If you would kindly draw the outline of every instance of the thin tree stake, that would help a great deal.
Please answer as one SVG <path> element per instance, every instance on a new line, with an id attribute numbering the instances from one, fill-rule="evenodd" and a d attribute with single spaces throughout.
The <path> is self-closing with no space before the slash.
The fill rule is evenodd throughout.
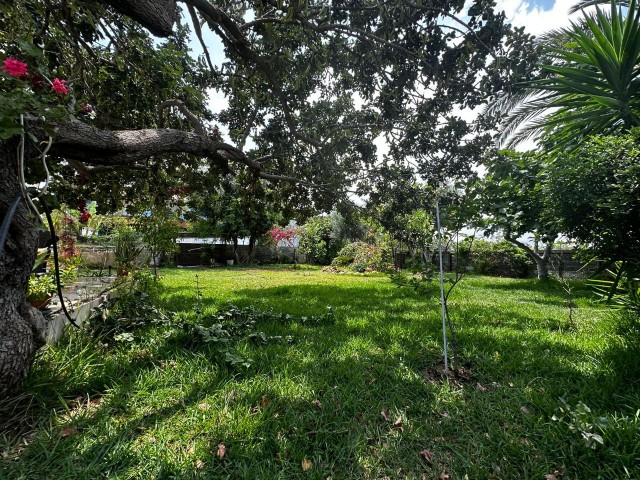
<path id="1" fill-rule="evenodd" d="M 447 344 L 446 321 L 444 289 L 443 261 L 442 242 L 442 236 L 440 220 L 439 197 L 436 200 L 436 215 L 438 235 L 439 263 L 440 286 L 441 300 L 442 321 L 443 337 L 444 357 L 445 373 L 448 373 L 448 351 Z"/>

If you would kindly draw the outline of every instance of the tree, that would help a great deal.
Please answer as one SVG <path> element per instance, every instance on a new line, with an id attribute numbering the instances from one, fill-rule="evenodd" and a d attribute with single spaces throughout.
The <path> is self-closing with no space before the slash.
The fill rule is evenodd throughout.
<path id="1" fill-rule="evenodd" d="M 556 223 L 547 206 L 544 187 L 546 158 L 540 154 L 503 151 L 490 153 L 483 162 L 487 170 L 485 176 L 476 182 L 473 193 L 477 207 L 476 224 L 484 228 L 486 234 L 502 232 L 506 240 L 526 252 L 536 264 L 538 279 L 547 279 L 549 275 L 548 265 L 553 245 L 560 232 Z M 529 246 L 519 238 L 526 234 L 534 234 L 534 247 Z M 540 243 L 544 247 L 540 251 Z"/>
<path id="2" fill-rule="evenodd" d="M 180 233 L 181 229 L 178 223 L 179 220 L 176 214 L 168 208 L 160 208 L 155 206 L 138 217 L 135 222 L 135 227 L 137 231 L 141 233 L 144 244 L 150 255 L 154 270 L 154 275 L 157 280 L 157 268 L 158 260 L 161 255 L 168 255 L 179 250 L 176 240 Z"/>
<path id="3" fill-rule="evenodd" d="M 232 178 L 226 177 L 218 188 L 211 184 L 207 186 L 201 185 L 200 189 L 192 191 L 188 202 L 190 209 L 188 216 L 196 222 L 195 229 L 199 234 L 216 236 L 233 245 L 233 256 L 239 263 L 238 246 L 239 238 L 250 237 L 250 258 L 253 253 L 256 239 L 266 234 L 277 216 L 277 211 L 267 198 L 264 186 L 261 182 L 243 175 Z"/>
<path id="4" fill-rule="evenodd" d="M 391 165 L 386 164 L 379 167 L 362 190 L 368 192 L 368 199 L 365 210 L 390 236 L 393 260 L 397 263 L 397 251 L 400 245 L 405 245 L 410 251 L 418 252 L 425 266 L 431 261 L 429 253 L 433 239 L 435 224 L 433 217 L 433 211 L 435 207 L 435 189 L 429 186 L 421 185 L 416 178 L 415 170 L 409 166 Z"/>
<path id="5" fill-rule="evenodd" d="M 530 39 L 521 31 L 511 30 L 489 2 L 476 0 L 465 13 L 457 0 L 442 1 L 438 6 L 371 0 L 357 4 L 267 1 L 214 4 L 204 0 L 180 0 L 181 12 L 175 0 L 119 0 L 51 3 L 32 0 L 2 3 L 0 13 L 8 26 L 0 35 L 6 55 L 1 83 L 0 158 L 0 210 L 4 215 L 22 190 L 16 151 L 23 145 L 27 181 L 43 180 L 44 168 L 30 159 L 42 156 L 41 140 L 45 140 L 59 189 L 85 178 L 114 202 L 147 191 L 151 197 L 167 190 L 177 176 L 191 178 L 205 171 L 231 175 L 235 166 L 242 166 L 261 179 L 291 182 L 281 188 L 282 196 L 306 200 L 325 208 L 375 160 L 373 140 L 384 132 L 395 156 L 402 157 L 419 146 L 434 158 L 441 145 L 432 139 L 445 139 L 451 146 L 468 135 L 470 127 L 450 114 L 454 106 L 476 107 L 524 72 L 533 56 Z M 24 303 L 28 274 L 35 256 L 37 222 L 26 202 L 19 202 L 0 262 L 0 395 L 19 385 L 42 341 L 43 318 Z M 223 41 L 227 62 L 214 66 L 206 49 L 196 64 L 188 59 L 183 15 L 188 16 L 200 41 L 204 25 Z M 203 107 L 206 88 L 219 88 L 228 98 L 229 108 L 215 117 Z M 228 126 L 232 143 L 224 142 L 216 125 Z M 158 45 L 139 25 L 169 40 Z M 256 151 L 246 151 L 248 137 L 255 139 Z M 158 192 L 142 184 L 158 179 Z M 27 64 L 24 75 L 10 67 Z M 353 99 L 356 94 L 364 103 L 357 109 Z M 108 206 L 107 198 L 99 198 L 100 206 Z"/>
<path id="6" fill-rule="evenodd" d="M 306 223 L 300 228 L 300 237 L 299 248 L 306 256 L 308 262 L 323 265 L 329 265 L 343 245 L 345 240 L 342 229 L 338 228 L 341 222 L 339 220 L 340 216 L 336 211 L 329 215 L 321 215 L 308 219 Z"/>
<path id="7" fill-rule="evenodd" d="M 278 257 L 279 257 L 278 247 L 285 246 L 293 249 L 293 255 L 294 269 L 297 265 L 296 248 L 297 238 L 299 234 L 299 228 L 295 226 L 282 227 L 279 225 L 275 225 L 267 232 L 272 240 Z"/>
<path id="8" fill-rule="evenodd" d="M 594 137 L 575 152 L 557 156 L 554 161 L 549 163 L 545 192 L 550 208 L 558 218 L 559 226 L 569 236 L 579 242 L 596 258 L 624 262 L 630 277 L 640 274 L 640 148 L 638 144 L 638 132 L 625 135 Z"/>
<path id="9" fill-rule="evenodd" d="M 561 31 L 559 37 L 567 39 L 563 45 L 547 47 L 543 49 L 551 63 L 540 66 L 547 73 L 545 77 L 527 83 L 513 95 L 504 97 L 494 103 L 490 111 L 502 110 L 507 113 L 501 138 L 511 146 L 532 136 L 544 139 L 550 147 L 557 149 L 575 148 L 594 135 L 605 135 L 627 130 L 640 125 L 640 15 L 636 0 L 632 0 L 626 13 L 612 0 L 609 15 L 598 8 L 595 15 L 584 14 L 584 22 Z"/>
<path id="10" fill-rule="evenodd" d="M 569 13 L 574 13 L 589 7 L 597 5 L 610 4 L 612 0 L 579 0 L 575 5 L 570 8 Z M 621 6 L 628 7 L 630 6 L 631 2 L 626 0 L 620 0 L 616 3 Z M 636 2 L 636 8 L 638 8 L 638 4 Z"/>

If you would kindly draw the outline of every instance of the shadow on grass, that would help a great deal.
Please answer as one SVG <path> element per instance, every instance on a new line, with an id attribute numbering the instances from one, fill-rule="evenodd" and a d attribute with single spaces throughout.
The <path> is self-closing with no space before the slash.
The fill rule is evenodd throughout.
<path id="1" fill-rule="evenodd" d="M 609 347 L 600 357 L 600 368 L 588 372 L 579 366 L 584 353 L 557 333 L 557 319 L 531 330 L 532 320 L 515 309 L 497 310 L 478 306 L 457 308 L 460 346 L 483 388 L 471 384 L 461 388 L 426 381 L 421 377 L 425 367 L 439 357 L 440 322 L 436 297 L 424 299 L 411 291 L 392 288 L 349 287 L 289 284 L 257 290 L 247 288 L 233 291 L 234 303 L 240 306 L 253 305 L 295 315 L 319 315 L 330 305 L 336 309 L 337 324 L 312 326 L 267 321 L 258 326 L 269 335 L 295 335 L 296 343 L 290 347 L 275 344 L 249 348 L 255 364 L 246 371 L 235 371 L 216 364 L 215 351 L 204 347 L 190 352 L 183 343 L 157 337 L 149 356 L 128 355 L 126 363 L 95 371 L 90 384 L 79 382 L 58 393 L 55 383 L 36 393 L 51 397 L 37 412 L 36 437 L 18 451 L 19 438 L 6 439 L 5 446 L 13 453 L 2 459 L 7 478 L 89 478 L 93 476 L 156 478 L 379 478 L 384 475 L 437 475 L 445 466 L 452 470 L 462 450 L 476 462 L 476 478 L 489 475 L 493 464 L 504 464 L 504 444 L 510 444 L 510 463 L 501 467 L 511 475 L 531 474 L 532 479 L 553 466 L 539 459 L 543 446 L 512 445 L 506 422 L 519 433 L 530 429 L 534 437 L 546 434 L 560 395 L 614 412 L 638 389 L 637 370 L 616 368 L 637 360 L 622 344 Z M 106 396 L 96 412 L 67 420 L 77 430 L 65 437 L 50 411 L 58 394 L 71 398 L 88 393 Z M 164 306 L 185 309 L 193 305 L 194 294 L 187 286 L 166 288 Z M 438 453 L 432 465 L 426 465 L 418 453 L 426 448 Z M 308 474 L 300 468 L 302 460 L 310 459 L 315 467 Z M 580 458 L 565 460 L 567 469 L 578 469 Z M 227 447 L 223 459 L 215 456 L 220 443 Z M 519 413 L 523 404 L 534 410 L 532 416 Z M 217 299 L 206 299 L 205 306 L 217 307 Z M 166 390 L 168 396 L 152 400 Z M 385 410 L 391 421 L 380 415 Z"/>
<path id="2" fill-rule="evenodd" d="M 502 281 L 498 281 L 482 286 L 491 290 L 496 290 L 508 292 L 525 292 L 528 294 L 543 294 L 552 302 L 562 302 L 567 298 L 567 294 L 563 290 L 564 286 L 558 280 L 552 279 L 541 281 L 534 279 L 518 279 L 520 280 Z M 592 301 L 596 299 L 593 289 L 589 285 L 587 281 L 583 281 L 569 280 L 572 291 L 572 296 L 574 300 L 579 300 Z"/>

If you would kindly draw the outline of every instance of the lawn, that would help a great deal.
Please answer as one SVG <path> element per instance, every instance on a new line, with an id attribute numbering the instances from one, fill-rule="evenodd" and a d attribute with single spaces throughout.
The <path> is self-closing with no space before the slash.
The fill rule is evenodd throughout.
<path id="1" fill-rule="evenodd" d="M 437 290 L 427 294 L 396 286 L 383 275 L 336 275 L 308 267 L 295 270 L 276 268 L 164 269 L 158 305 L 177 314 L 178 324 L 148 327 L 117 343 L 91 342 L 86 334 L 74 332 L 39 357 L 20 401 L 6 402 L 1 407 L 7 425 L 0 440 L 0 479 L 166 478 L 259 479 L 546 479 L 640 479 L 639 371 L 637 343 L 620 334 L 620 317 L 594 301 L 587 286 L 573 284 L 573 321 L 569 321 L 568 298 L 560 283 L 469 276 L 453 292 L 449 309 L 456 324 L 463 375 L 447 382 L 437 375 L 441 360 L 441 324 Z M 190 341 L 185 325 L 213 315 L 229 303 L 273 313 L 255 316 L 262 341 L 237 340 L 232 351 L 248 364 L 231 366 L 221 356 L 219 344 Z"/>

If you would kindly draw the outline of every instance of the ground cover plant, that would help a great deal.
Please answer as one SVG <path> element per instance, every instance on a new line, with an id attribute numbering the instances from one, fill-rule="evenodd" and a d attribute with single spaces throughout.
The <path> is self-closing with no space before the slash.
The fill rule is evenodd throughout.
<path id="1" fill-rule="evenodd" d="M 176 313 L 170 319 L 137 329 L 126 323 L 126 331 L 96 341 L 81 332 L 72 332 L 55 347 L 44 349 L 27 381 L 23 397 L 1 406 L 4 429 L 0 438 L 0 479 L 152 478 L 284 478 L 533 479 L 639 478 L 640 474 L 637 343 L 621 332 L 618 314 L 595 302 L 587 285 L 572 283 L 573 319 L 570 323 L 566 296 L 561 283 L 469 276 L 453 291 L 449 306 L 458 326 L 458 340 L 465 374 L 445 383 L 436 374 L 441 351 L 438 294 L 397 287 L 384 275 L 336 275 L 306 266 L 295 270 L 283 267 L 181 270 L 164 269 L 160 292 L 152 292 L 154 308 Z M 218 343 L 222 338 L 244 362 L 227 362 Z M 231 332 L 228 317 L 249 328 Z M 197 325 L 210 333 L 199 335 Z"/>

